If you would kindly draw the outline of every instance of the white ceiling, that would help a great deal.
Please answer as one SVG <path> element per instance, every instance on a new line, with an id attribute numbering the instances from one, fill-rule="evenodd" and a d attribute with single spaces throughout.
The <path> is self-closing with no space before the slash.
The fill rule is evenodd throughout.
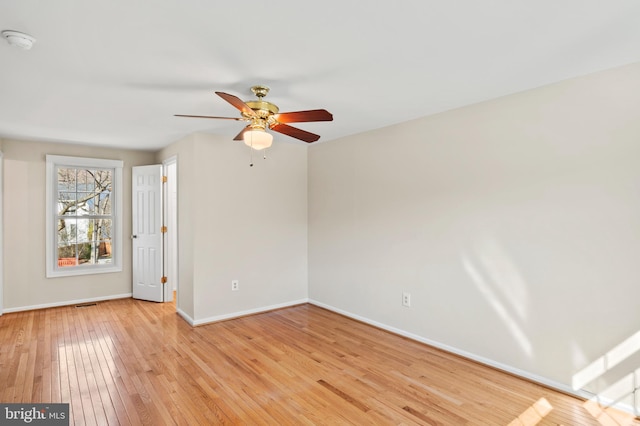
<path id="1" fill-rule="evenodd" d="M 248 87 L 259 83 L 272 87 L 268 99 L 285 111 L 325 108 L 334 114 L 334 122 L 303 123 L 296 126 L 321 135 L 320 141 L 338 138 L 609 68 L 640 61 L 640 2 L 636 0 L 490 0 L 365 2 L 357 0 L 294 1 L 130 0 L 89 1 L 85 0 L 0 0 L 0 30 L 19 30 L 35 36 L 38 41 L 30 51 L 19 50 L 0 39 L 0 137 L 157 150 L 193 132 L 217 133 L 233 138 L 245 124 L 236 121 L 177 118 L 172 114 L 237 116 L 237 110 L 214 94 L 216 90 L 234 94 L 245 100 L 254 98 Z M 299 143 L 287 136 L 276 134 L 275 140 Z"/>

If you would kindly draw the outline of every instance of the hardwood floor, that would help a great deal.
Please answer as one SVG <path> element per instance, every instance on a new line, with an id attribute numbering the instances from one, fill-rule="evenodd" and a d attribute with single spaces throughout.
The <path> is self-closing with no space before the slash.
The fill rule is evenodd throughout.
<path id="1" fill-rule="evenodd" d="M 585 402 L 413 341 L 386 332 L 311 305 L 304 305 L 193 328 L 176 315 L 174 305 L 122 299 L 84 307 L 65 307 L 7 314 L 0 317 L 0 402 L 70 402 L 72 424 L 195 425 L 224 424 L 316 425 L 367 424 L 481 425 L 640 425 L 628 414 L 585 406 Z"/>

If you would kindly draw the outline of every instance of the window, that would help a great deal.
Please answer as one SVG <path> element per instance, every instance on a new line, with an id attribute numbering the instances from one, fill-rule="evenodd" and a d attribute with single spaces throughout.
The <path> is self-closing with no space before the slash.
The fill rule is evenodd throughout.
<path id="1" fill-rule="evenodd" d="M 47 155 L 47 277 L 52 277 L 112 272 L 122 271 L 122 161 Z"/>

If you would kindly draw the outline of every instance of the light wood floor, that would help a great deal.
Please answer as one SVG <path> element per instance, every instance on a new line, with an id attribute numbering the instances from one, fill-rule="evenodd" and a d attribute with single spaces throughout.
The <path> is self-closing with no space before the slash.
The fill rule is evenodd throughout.
<path id="1" fill-rule="evenodd" d="M 586 406 L 585 402 L 312 306 L 304 305 L 194 328 L 189 327 L 175 312 L 175 306 L 123 299 L 80 308 L 66 307 L 7 314 L 0 317 L 0 402 L 70 402 L 72 424 L 176 424 L 187 425 L 234 424 L 260 425 L 318 424 L 533 425 L 613 425 L 640 424 L 628 415 Z"/>

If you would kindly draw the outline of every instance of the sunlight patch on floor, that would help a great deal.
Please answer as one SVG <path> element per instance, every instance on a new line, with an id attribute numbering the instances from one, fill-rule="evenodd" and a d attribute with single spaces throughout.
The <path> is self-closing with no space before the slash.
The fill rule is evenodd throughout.
<path id="1" fill-rule="evenodd" d="M 584 408 L 603 426 L 625 426 L 637 424 L 635 421 L 635 416 L 631 414 L 610 407 L 602 406 L 597 400 L 597 398 L 592 398 L 584 403 Z"/>
<path id="2" fill-rule="evenodd" d="M 509 426 L 533 426 L 537 424 L 547 415 L 553 410 L 553 407 L 546 398 L 542 397 L 528 408 L 521 414 L 515 419 L 509 423 Z"/>

